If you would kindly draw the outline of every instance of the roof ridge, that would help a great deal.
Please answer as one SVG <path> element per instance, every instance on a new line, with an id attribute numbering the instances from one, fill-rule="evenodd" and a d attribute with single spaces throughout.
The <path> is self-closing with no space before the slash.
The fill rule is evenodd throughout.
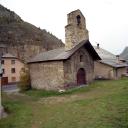
<path id="1" fill-rule="evenodd" d="M 97 48 L 97 46 L 92 46 L 96 48 L 94 49 L 101 49 L 115 56 L 116 56 L 116 55 L 105 49 L 100 47 L 101 48 Z"/>

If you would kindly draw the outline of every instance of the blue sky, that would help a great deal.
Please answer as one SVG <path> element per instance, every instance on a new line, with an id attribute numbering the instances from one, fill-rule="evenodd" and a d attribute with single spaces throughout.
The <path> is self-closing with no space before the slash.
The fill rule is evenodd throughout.
<path id="1" fill-rule="evenodd" d="M 92 44 L 92 45 L 96 45 L 96 42 L 100 44 L 101 47 L 115 54 L 119 54 L 127 45 L 128 47 L 128 18 L 127 14 L 128 10 L 127 4 L 128 6 L 128 1 L 126 0 L 0 0 L 0 4 L 1 4 L 13 11 L 14 11 L 24 20 L 36 26 L 47 30 L 55 35 L 64 42 L 65 34 L 65 30 L 64 28 L 67 23 L 67 14 L 74 10 L 79 9 L 81 10 L 86 19 L 86 24 L 87 28 L 89 31 L 89 37 Z"/>

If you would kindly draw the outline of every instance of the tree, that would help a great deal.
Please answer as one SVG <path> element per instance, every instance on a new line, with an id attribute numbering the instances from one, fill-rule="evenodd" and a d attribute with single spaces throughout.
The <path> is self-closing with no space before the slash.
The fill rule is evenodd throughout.
<path id="1" fill-rule="evenodd" d="M 30 84 L 30 80 L 29 69 L 26 67 L 25 67 L 21 69 L 20 74 L 20 81 L 18 85 L 20 89 L 20 91 L 25 91 L 30 89 L 31 88 Z"/>

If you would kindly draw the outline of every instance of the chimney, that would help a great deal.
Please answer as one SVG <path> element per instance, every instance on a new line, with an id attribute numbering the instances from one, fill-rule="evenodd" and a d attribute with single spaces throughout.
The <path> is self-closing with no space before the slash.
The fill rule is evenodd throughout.
<path id="1" fill-rule="evenodd" d="M 119 64 L 120 62 L 120 56 L 118 55 L 116 55 L 116 63 Z"/>
<path id="2" fill-rule="evenodd" d="M 97 49 L 99 49 L 99 43 L 97 43 Z"/>

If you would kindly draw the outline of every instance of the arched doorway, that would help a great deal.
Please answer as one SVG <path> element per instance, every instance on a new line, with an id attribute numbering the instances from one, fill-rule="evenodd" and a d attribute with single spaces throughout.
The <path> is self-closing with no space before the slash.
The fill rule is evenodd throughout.
<path id="1" fill-rule="evenodd" d="M 77 85 L 81 85 L 86 84 L 86 74 L 84 69 L 82 68 L 80 68 L 77 73 Z"/>

